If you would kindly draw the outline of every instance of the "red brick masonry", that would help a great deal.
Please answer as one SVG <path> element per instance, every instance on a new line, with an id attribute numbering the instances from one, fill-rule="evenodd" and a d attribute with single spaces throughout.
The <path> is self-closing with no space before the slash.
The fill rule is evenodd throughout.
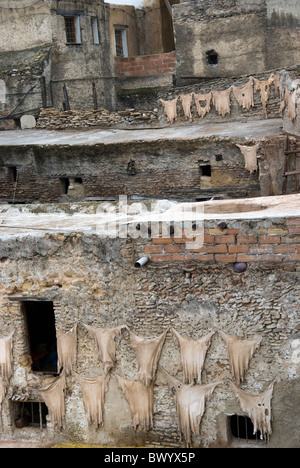
<path id="1" fill-rule="evenodd" d="M 172 237 L 168 238 L 153 238 L 151 244 L 145 245 L 145 254 L 154 262 L 180 262 L 195 260 L 193 261 L 221 263 L 249 262 L 291 262 L 300 261 L 300 218 L 280 220 L 280 224 L 273 224 L 265 228 L 263 222 L 258 221 L 256 229 L 251 229 L 243 227 L 244 221 L 234 221 L 235 226 L 240 224 L 240 228 L 222 230 L 218 228 L 205 228 L 204 244 L 201 248 L 195 249 L 188 249 L 187 243 L 195 239 L 179 238 Z"/>
<path id="2" fill-rule="evenodd" d="M 141 77 L 145 76 L 158 75 L 166 73 L 172 73 L 175 71 L 176 61 L 176 52 L 171 52 L 169 53 L 146 56 L 140 56 L 124 58 L 116 58 L 116 73 L 118 77 Z"/>

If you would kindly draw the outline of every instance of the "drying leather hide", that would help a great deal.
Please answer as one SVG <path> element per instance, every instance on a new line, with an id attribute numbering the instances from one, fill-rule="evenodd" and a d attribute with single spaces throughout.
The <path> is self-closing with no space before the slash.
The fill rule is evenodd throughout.
<path id="1" fill-rule="evenodd" d="M 198 114 L 203 119 L 205 115 L 210 112 L 211 106 L 212 93 L 210 92 L 206 94 L 195 94 L 194 92 L 194 98 Z M 201 106 L 200 102 L 201 103 L 205 103 L 205 106 Z"/>
<path id="2" fill-rule="evenodd" d="M 227 346 L 229 357 L 230 366 L 231 372 L 233 376 L 238 384 L 244 380 L 244 375 L 249 366 L 249 363 L 252 357 L 255 352 L 259 347 L 261 343 L 261 339 L 255 339 L 251 340 L 247 339 L 240 339 L 227 334 L 219 330 L 219 333 L 223 339 Z"/>
<path id="3" fill-rule="evenodd" d="M 2 405 L 4 401 L 6 396 L 7 386 L 5 381 L 0 378 L 0 431 L 4 430 L 3 429 L 2 416 Z"/>
<path id="4" fill-rule="evenodd" d="M 254 78 L 250 77 L 248 83 L 241 87 L 238 87 L 233 85 L 232 88 L 233 93 L 239 105 L 248 110 L 251 108 L 249 107 L 254 107 L 254 102 L 253 83 L 253 79 Z"/>
<path id="5" fill-rule="evenodd" d="M 180 95 L 180 100 L 182 103 L 182 105 L 185 117 L 190 120 L 192 119 L 191 108 L 192 101 L 193 97 L 193 93 L 189 93 L 191 94 L 184 95 Z"/>
<path id="6" fill-rule="evenodd" d="M 110 375 L 107 375 L 95 377 L 86 377 L 76 374 L 76 380 L 80 383 L 82 391 L 85 412 L 87 419 L 89 425 L 95 425 L 98 429 L 98 427 L 103 425 L 103 411 L 104 405 L 105 395 L 108 390 L 108 384 L 110 379 Z"/>
<path id="7" fill-rule="evenodd" d="M 100 328 L 95 328 L 89 325 L 83 324 L 85 328 L 89 331 L 96 341 L 98 352 L 99 357 L 99 361 L 103 364 L 105 375 L 114 367 L 115 361 L 116 350 L 115 345 L 115 337 L 121 334 L 122 329 L 127 328 L 125 325 L 110 329 Z"/>
<path id="8" fill-rule="evenodd" d="M 172 124 L 177 118 L 177 102 L 179 98 L 179 95 L 178 97 L 170 101 L 165 101 L 161 99 L 159 101 L 161 102 L 164 109 L 165 114 L 167 117 L 168 121 Z"/>
<path id="9" fill-rule="evenodd" d="M 158 337 L 153 339 L 147 339 L 139 337 L 129 330 L 130 334 L 131 346 L 135 350 L 138 363 L 138 371 L 139 380 L 147 387 L 155 380 L 156 372 L 162 349 L 168 330 Z"/>
<path id="10" fill-rule="evenodd" d="M 13 365 L 13 332 L 12 334 L 8 336 L 1 339 L 0 340 L 0 378 L 1 378 L 8 383 L 12 375 L 13 371 L 12 369 Z"/>
<path id="11" fill-rule="evenodd" d="M 270 86 L 273 82 L 274 78 L 274 76 L 272 73 L 268 79 L 269 80 L 261 81 L 255 78 L 253 78 L 255 91 L 260 91 L 263 110 L 263 115 L 264 113 L 265 118 L 268 118 L 267 111 L 267 102 L 269 98 L 270 94 Z"/>
<path id="12" fill-rule="evenodd" d="M 260 431 L 260 439 L 268 441 L 272 432 L 271 425 L 271 401 L 273 394 L 274 382 L 272 382 L 266 391 L 258 395 L 251 395 L 239 388 L 232 382 L 229 381 L 230 385 L 232 388 L 240 404 L 242 410 L 248 415 L 252 422 L 254 427 L 254 434 L 258 431 Z"/>
<path id="13" fill-rule="evenodd" d="M 245 169 L 247 169 L 251 174 L 256 171 L 258 170 L 257 157 L 257 153 L 259 145 L 260 144 L 258 144 L 251 146 L 245 146 L 237 144 L 237 145 L 240 149 L 244 157 L 245 163 Z"/>
<path id="14" fill-rule="evenodd" d="M 54 427 L 58 427 L 60 429 L 64 428 L 65 424 L 65 394 L 66 380 L 64 372 L 60 377 L 56 378 L 49 384 L 39 390 L 42 397 L 49 410 L 51 421 Z"/>
<path id="15" fill-rule="evenodd" d="M 291 93 L 288 90 L 286 86 L 285 87 L 285 103 L 288 107 L 288 116 L 293 123 L 295 121 L 297 116 L 296 107 L 296 90 Z"/>
<path id="16" fill-rule="evenodd" d="M 181 352 L 181 360 L 183 368 L 184 382 L 190 384 L 196 383 L 201 384 L 201 376 L 207 351 L 211 343 L 211 338 L 215 332 L 212 332 L 201 338 L 197 339 L 189 339 L 180 335 L 173 327 L 171 330 L 176 337 L 179 343 Z"/>
<path id="17" fill-rule="evenodd" d="M 63 369 L 66 375 L 72 374 L 73 368 L 76 364 L 77 360 L 77 323 L 73 329 L 66 333 L 64 333 L 57 329 L 56 332 L 57 340 L 58 362 L 58 374 Z"/>
<path id="18" fill-rule="evenodd" d="M 119 386 L 123 393 L 129 405 L 132 417 L 135 432 L 139 428 L 144 431 L 148 431 L 153 428 L 153 385 L 149 385 L 147 388 L 141 381 L 128 380 L 122 379 L 119 375 L 115 374 L 117 378 Z"/>
<path id="19" fill-rule="evenodd" d="M 230 109 L 231 105 L 230 98 L 232 87 L 231 87 L 226 90 L 222 91 L 212 91 L 213 101 L 215 108 L 219 115 L 222 115 L 224 118 L 226 114 L 230 114 L 231 110 Z"/>
<path id="20" fill-rule="evenodd" d="M 212 394 L 216 386 L 223 382 L 217 382 L 212 384 L 200 385 L 196 385 L 192 386 L 184 384 L 160 367 L 166 376 L 169 388 L 173 395 L 176 407 L 176 411 L 178 420 L 178 430 L 180 434 L 184 436 L 186 442 L 188 447 L 191 445 L 192 439 L 192 432 L 197 436 L 200 436 L 200 427 L 203 414 L 204 414 L 206 402 Z"/>

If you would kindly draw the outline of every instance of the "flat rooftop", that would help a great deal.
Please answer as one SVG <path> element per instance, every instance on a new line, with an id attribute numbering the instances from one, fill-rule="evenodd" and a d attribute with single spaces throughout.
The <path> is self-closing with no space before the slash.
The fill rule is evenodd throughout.
<path id="1" fill-rule="evenodd" d="M 128 143 L 141 141 L 174 140 L 192 140 L 214 136 L 221 138 L 239 138 L 260 139 L 268 136 L 279 135 L 282 131 L 282 119 L 271 119 L 269 120 L 264 120 L 244 122 L 204 123 L 199 125 L 185 126 L 170 126 L 165 128 L 137 129 L 128 130 L 116 129 L 105 129 L 53 131 L 41 130 L 20 130 L 4 131 L 0 132 L 0 146 L 65 145 L 93 145 L 102 144 L 106 145 L 122 143 Z"/>
<path id="2" fill-rule="evenodd" d="M 102 237 L 111 237 L 111 227 L 140 223 L 206 220 L 261 220 L 300 217 L 300 194 L 269 197 L 261 197 L 249 199 L 232 199 L 194 203 L 179 203 L 172 201 L 164 200 L 129 202 L 126 208 L 119 210 L 120 206 L 118 202 L 89 203 L 26 205 L 0 205 L 0 240 L 6 240 L 12 236 L 43 236 L 47 233 L 61 233 L 65 234 L 78 232 L 86 234 L 96 234 Z"/>

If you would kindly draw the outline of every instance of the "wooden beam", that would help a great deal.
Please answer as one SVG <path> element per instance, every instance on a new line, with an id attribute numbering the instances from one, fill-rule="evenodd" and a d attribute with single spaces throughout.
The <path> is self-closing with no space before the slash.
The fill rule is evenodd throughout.
<path id="1" fill-rule="evenodd" d="M 168 10 L 170 15 L 171 15 L 172 18 L 173 16 L 172 8 L 169 1 L 170 0 L 164 0 L 166 6 Z"/>

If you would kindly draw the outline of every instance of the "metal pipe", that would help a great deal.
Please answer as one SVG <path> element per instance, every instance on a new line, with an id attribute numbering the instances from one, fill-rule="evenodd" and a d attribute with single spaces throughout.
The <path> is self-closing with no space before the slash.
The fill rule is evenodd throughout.
<path id="1" fill-rule="evenodd" d="M 143 257 L 136 262 L 135 263 L 135 268 L 140 268 L 144 266 L 149 261 L 148 257 Z"/>

